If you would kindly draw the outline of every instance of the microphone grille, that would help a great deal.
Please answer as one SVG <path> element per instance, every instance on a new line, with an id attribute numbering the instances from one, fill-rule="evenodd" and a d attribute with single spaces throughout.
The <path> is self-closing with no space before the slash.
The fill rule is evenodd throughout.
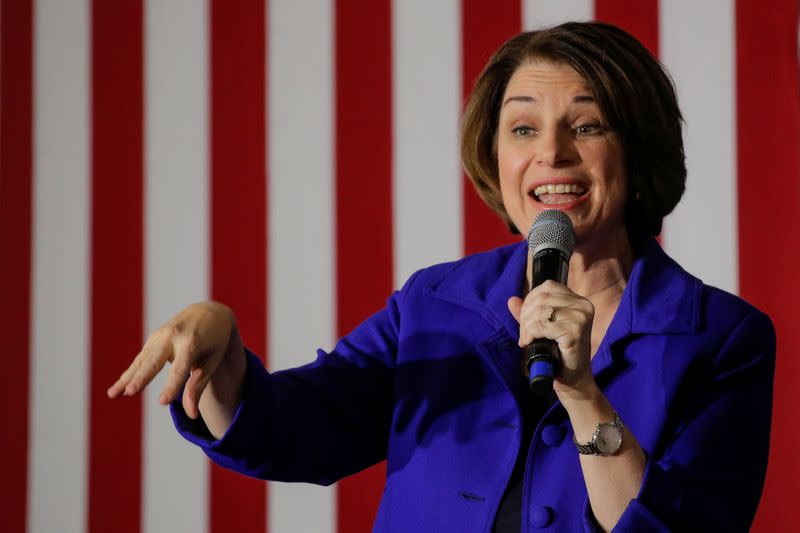
<path id="1" fill-rule="evenodd" d="M 534 255 L 544 248 L 555 248 L 560 250 L 569 258 L 573 253 L 575 246 L 575 235 L 573 226 L 571 220 L 567 215 L 560 211 L 552 209 L 548 209 L 543 211 L 537 216 L 532 225 L 528 234 L 528 246 Z"/>

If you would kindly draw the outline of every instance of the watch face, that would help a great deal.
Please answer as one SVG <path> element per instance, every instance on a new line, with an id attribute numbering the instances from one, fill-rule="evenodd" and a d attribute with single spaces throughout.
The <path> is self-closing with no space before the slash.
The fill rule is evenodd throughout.
<path id="1" fill-rule="evenodd" d="M 612 455 L 617 452 L 621 445 L 622 441 L 622 432 L 616 427 L 610 424 L 601 424 L 599 430 L 594 441 L 597 448 L 603 455 Z"/>

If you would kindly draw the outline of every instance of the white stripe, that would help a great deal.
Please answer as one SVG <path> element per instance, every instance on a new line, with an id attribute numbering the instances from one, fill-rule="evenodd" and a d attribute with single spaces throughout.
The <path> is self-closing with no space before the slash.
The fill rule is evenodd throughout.
<path id="1" fill-rule="evenodd" d="M 669 253 L 688 270 L 705 281 L 728 291 L 736 292 L 738 287 L 736 152 L 735 61 L 734 6 L 732 0 L 697 2 L 689 0 L 660 1 L 660 47 L 662 59 L 672 74 L 678 90 L 679 101 L 686 120 L 685 145 L 688 170 L 687 189 L 685 196 L 665 226 L 664 244 Z"/>
<path id="2" fill-rule="evenodd" d="M 592 19 L 594 15 L 594 0 L 523 0 L 523 27 L 528 30 L 557 24 L 568 21 L 579 21 Z"/>
<path id="3" fill-rule="evenodd" d="M 463 180 L 458 152 L 458 122 L 461 106 L 461 57 L 460 4 L 457 0 L 430 1 L 424 0 L 394 0 L 393 5 L 393 84 L 394 160 L 393 175 L 394 253 L 395 286 L 400 286 L 416 270 L 427 265 L 457 258 L 462 254 L 462 186 Z"/>
<path id="4" fill-rule="evenodd" d="M 145 3 L 145 177 L 145 327 L 149 333 L 186 305 L 208 297 L 209 248 L 208 227 L 209 195 L 207 154 L 208 140 L 208 63 L 207 10 L 204 3 L 191 0 L 173 0 L 169 2 L 151 0 Z M 207 461 L 202 453 L 177 435 L 166 407 L 159 405 L 157 399 L 166 378 L 166 369 L 147 387 L 144 400 L 143 451 L 143 531 L 148 532 L 201 532 L 207 529 Z"/>
<path id="5" fill-rule="evenodd" d="M 333 140 L 333 9 L 331 0 L 271 0 L 268 4 L 268 115 L 269 243 L 268 362 L 271 370 L 286 368 L 313 361 L 317 347 L 330 348 L 334 340 L 335 322 Z M 268 490 L 268 520 L 270 533 L 302 531 L 333 532 L 335 528 L 335 488 L 302 484 L 271 483 Z"/>
<path id="6" fill-rule="evenodd" d="M 28 531 L 83 532 L 86 526 L 88 451 L 89 331 L 89 222 L 90 218 L 89 133 L 89 6 L 86 0 L 65 3 L 59 0 L 38 0 L 34 7 L 34 125 L 32 315 L 31 404 Z"/>

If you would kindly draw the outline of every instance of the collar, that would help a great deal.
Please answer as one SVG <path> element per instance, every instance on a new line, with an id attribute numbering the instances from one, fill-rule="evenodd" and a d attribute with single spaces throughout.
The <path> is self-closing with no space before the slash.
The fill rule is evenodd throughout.
<path id="1" fill-rule="evenodd" d="M 695 332 L 700 328 L 702 282 L 689 274 L 664 252 L 655 239 L 646 240 L 640 248 L 619 306 L 611 323 L 602 344 L 609 347 L 630 334 L 685 334 Z M 425 290 L 430 295 L 474 310 L 497 328 L 504 328 L 513 340 L 519 337 L 519 326 L 507 307 L 507 299 L 521 293 L 527 254 L 526 241 L 521 241 L 492 251 L 476 254 L 457 262 L 443 274 L 429 283 Z"/>
<path id="2" fill-rule="evenodd" d="M 428 283 L 424 290 L 429 295 L 470 309 L 478 313 L 496 328 L 504 328 L 513 340 L 519 337 L 519 326 L 507 306 L 509 297 L 521 294 L 524 280 L 527 254 L 527 242 L 521 242 L 485 252 L 470 255 L 459 261 L 441 275 Z"/>
<path id="3" fill-rule="evenodd" d="M 701 328 L 701 303 L 703 282 L 688 273 L 667 255 L 655 239 L 649 238 L 640 248 L 618 308 L 601 343 L 591 363 L 595 375 L 612 365 L 612 345 L 632 335 L 668 335 L 693 334 Z"/>

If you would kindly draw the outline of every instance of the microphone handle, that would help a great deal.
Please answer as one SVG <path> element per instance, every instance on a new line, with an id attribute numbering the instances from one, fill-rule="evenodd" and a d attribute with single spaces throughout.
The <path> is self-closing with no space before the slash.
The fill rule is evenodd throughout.
<path id="1" fill-rule="evenodd" d="M 535 339 L 530 345 L 525 348 L 526 360 L 526 365 L 528 372 L 530 390 L 538 395 L 542 395 L 552 390 L 554 377 L 557 373 L 560 366 L 560 353 L 556 342 L 550 339 Z"/>
<path id="2" fill-rule="evenodd" d="M 528 371 L 529 381 L 529 386 L 532 392 L 542 395 L 552 390 L 553 380 L 560 367 L 560 354 L 557 343 L 550 339 L 536 339 L 525 349 L 526 359 L 525 366 Z M 567 283 L 568 265 L 568 259 L 563 252 L 555 248 L 547 248 L 538 252 L 534 257 L 532 263 L 532 287 L 536 287 L 547 280 L 553 280 L 563 284 Z"/>

